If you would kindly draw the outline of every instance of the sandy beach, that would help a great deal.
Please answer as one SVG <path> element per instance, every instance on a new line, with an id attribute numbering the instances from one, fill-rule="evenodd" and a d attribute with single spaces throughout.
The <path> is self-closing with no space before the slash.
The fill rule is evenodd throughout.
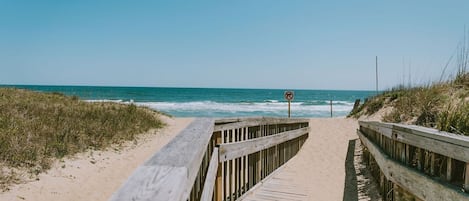
<path id="1" fill-rule="evenodd" d="M 248 195 L 244 200 L 247 201 L 264 200 L 269 198 L 272 191 L 278 192 L 275 186 L 288 186 L 288 192 L 298 196 L 294 200 L 311 201 L 332 201 L 351 200 L 349 201 L 379 200 L 379 197 L 373 192 L 368 191 L 371 182 L 362 176 L 367 172 L 359 165 L 361 146 L 357 139 L 356 130 L 358 127 L 358 123 L 356 119 L 333 118 L 332 119 L 320 118 L 310 119 L 310 125 L 311 131 L 307 140 L 296 156 L 291 159 L 288 163 L 273 174 L 270 179 Z M 280 200 L 290 200 L 288 198 Z"/>
<path id="2" fill-rule="evenodd" d="M 119 151 L 95 151 L 85 153 L 55 164 L 51 170 L 39 176 L 39 180 L 14 186 L 9 192 L 0 193 L 0 200 L 32 200 L 39 201 L 62 200 L 74 200 L 78 201 L 89 200 L 105 201 L 115 192 L 133 171 L 138 166 L 162 147 L 190 123 L 194 119 L 186 118 L 163 118 L 168 126 L 156 133 L 144 135 L 139 141 Z M 275 177 L 280 177 L 284 174 L 291 178 L 294 185 L 304 189 L 304 193 L 308 195 L 308 200 L 341 200 L 345 197 L 356 196 L 356 189 L 347 187 L 347 180 L 354 179 L 349 177 L 347 168 L 354 168 L 345 162 L 349 159 L 348 155 L 352 154 L 354 149 L 350 150 L 350 145 L 355 146 L 357 121 L 353 119 L 336 118 L 332 119 L 317 118 L 310 121 L 311 133 L 303 148 Z M 355 192 L 346 192 L 351 190 Z"/>

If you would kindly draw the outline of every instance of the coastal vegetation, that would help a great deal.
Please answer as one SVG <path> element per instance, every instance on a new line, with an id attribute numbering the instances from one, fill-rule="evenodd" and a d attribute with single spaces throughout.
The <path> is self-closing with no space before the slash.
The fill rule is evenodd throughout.
<path id="1" fill-rule="evenodd" d="M 383 92 L 382 93 L 368 99 L 364 104 L 359 107 L 354 109 L 348 116 L 358 118 L 364 116 L 369 116 L 378 113 L 382 121 L 387 122 L 412 124 L 435 128 L 440 130 L 463 135 L 469 135 L 469 39 L 469 34 L 465 29 L 463 38 L 458 46 L 455 56 L 456 59 L 455 64 L 456 70 L 455 74 L 445 81 L 443 79 L 446 70 L 453 56 L 450 59 L 443 70 L 439 81 L 424 85 L 411 87 L 410 84 L 407 86 L 402 85 Z"/>
<path id="2" fill-rule="evenodd" d="M 53 161 L 71 155 L 88 150 L 102 150 L 108 148 L 112 145 L 118 145 L 128 141 L 135 140 L 138 134 L 143 133 L 151 129 L 161 128 L 165 124 L 158 118 L 159 114 L 147 108 L 138 107 L 133 104 L 126 104 L 95 102 L 85 102 L 74 96 L 70 97 L 59 93 L 42 93 L 19 89 L 9 88 L 0 88 L 0 189 L 5 189 L 9 184 L 17 179 L 13 173 L 15 169 L 27 170 L 31 175 L 38 174 L 50 168 Z"/>
<path id="3" fill-rule="evenodd" d="M 357 109 L 353 111 L 349 116 L 358 118 L 362 116 L 368 116 L 380 112 L 382 117 L 382 122 L 402 123 L 420 125 L 458 134 L 469 135 L 469 73 L 464 69 L 458 72 L 454 79 L 444 82 L 439 82 L 422 86 L 412 87 L 407 87 L 401 86 L 391 89 L 369 99 Z"/>

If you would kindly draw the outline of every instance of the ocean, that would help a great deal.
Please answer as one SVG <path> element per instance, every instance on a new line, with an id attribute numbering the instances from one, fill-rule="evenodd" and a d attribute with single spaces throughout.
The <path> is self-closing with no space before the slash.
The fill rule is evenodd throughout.
<path id="1" fill-rule="evenodd" d="M 238 117 L 257 116 L 284 117 L 288 116 L 288 103 L 284 98 L 284 89 L 236 89 L 214 88 L 169 88 L 147 87 L 105 87 L 83 86 L 29 86 L 7 86 L 10 87 L 22 88 L 44 92 L 58 92 L 72 96 L 77 96 L 83 100 L 92 102 L 107 101 L 126 103 L 131 103 L 144 106 L 167 113 L 176 117 Z M 319 90 L 318 90 L 292 90 L 294 93 L 294 98 L 291 104 L 291 117 L 330 117 L 330 100 L 333 100 L 333 117 L 342 117 L 347 115 L 352 110 L 355 99 L 361 99 L 362 103 L 365 98 L 374 95 L 374 91 Z"/>

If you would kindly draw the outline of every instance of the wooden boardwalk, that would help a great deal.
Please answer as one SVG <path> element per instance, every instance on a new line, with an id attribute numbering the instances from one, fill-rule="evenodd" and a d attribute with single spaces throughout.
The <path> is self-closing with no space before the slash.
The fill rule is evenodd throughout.
<path id="1" fill-rule="evenodd" d="M 301 201 L 307 201 L 308 199 L 307 190 L 304 186 L 296 184 L 293 178 L 298 174 L 292 171 L 281 168 L 281 169 L 265 181 L 259 188 L 255 189 L 253 193 L 249 194 L 242 200 L 247 201 L 263 201 L 278 200 Z"/>
<path id="2" fill-rule="evenodd" d="M 255 200 L 324 201 L 355 201 L 369 200 L 358 196 L 361 185 L 356 176 L 361 173 L 354 165 L 358 144 L 356 130 L 358 126 L 357 120 L 340 118 L 330 119 L 311 119 L 269 118 L 261 117 L 259 118 L 224 119 L 197 119 L 144 164 L 140 166 L 121 188 L 113 194 L 110 201 L 139 200 L 202 200 L 206 201 L 215 200 L 240 200 L 251 201 Z"/>
<path id="3" fill-rule="evenodd" d="M 275 172 L 259 186 L 248 193 L 244 196 L 243 201 L 259 201 L 263 200 L 272 201 L 279 201 L 283 200 L 296 201 L 306 201 L 323 200 L 334 201 L 349 200 L 344 198 L 358 197 L 356 189 L 346 189 L 346 172 L 351 170 L 346 170 L 346 161 L 349 143 L 354 141 L 358 137 L 355 133 L 358 126 L 356 121 L 347 119 L 333 119 L 327 120 L 323 119 L 319 120 L 312 119 L 310 123 L 311 131 L 310 136 L 299 153 L 286 164 Z M 351 150 L 353 159 L 354 149 Z M 353 163 L 351 167 L 353 170 Z"/>

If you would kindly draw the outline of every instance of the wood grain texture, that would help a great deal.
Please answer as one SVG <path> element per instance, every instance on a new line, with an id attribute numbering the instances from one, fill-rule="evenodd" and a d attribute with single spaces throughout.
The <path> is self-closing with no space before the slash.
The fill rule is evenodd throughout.
<path id="1" fill-rule="evenodd" d="M 211 201 L 213 197 L 213 193 L 215 184 L 217 178 L 218 164 L 219 166 L 218 157 L 218 148 L 214 148 L 211 159 L 210 160 L 210 164 L 208 169 L 206 178 L 205 179 L 204 188 L 202 192 L 201 201 Z"/>
<path id="2" fill-rule="evenodd" d="M 126 201 L 131 200 L 135 201 L 166 200 L 182 201 L 187 199 L 196 178 L 198 171 L 206 150 L 208 143 L 213 132 L 214 120 L 207 118 L 201 118 L 195 120 L 157 153 L 136 170 L 116 193 L 111 197 L 110 201 Z"/>
<path id="3" fill-rule="evenodd" d="M 421 148 L 449 157 L 465 162 L 469 162 L 469 137 L 439 131 L 435 129 L 428 128 L 417 126 L 372 122 L 366 122 L 360 121 L 359 124 L 364 127 L 369 128 L 383 134 L 387 137 L 400 142 Z M 392 136 L 390 138 L 388 129 L 391 129 Z"/>
<path id="4" fill-rule="evenodd" d="M 184 186 L 187 181 L 187 169 L 182 167 L 177 168 L 169 166 L 142 166 L 137 168 L 135 172 L 117 192 L 111 197 L 110 201 L 126 201 L 130 200 L 139 201 L 162 200 L 183 200 L 184 189 L 180 186 Z"/>
<path id="5" fill-rule="evenodd" d="M 264 117 L 260 118 L 253 118 L 237 119 L 238 121 L 234 119 L 231 120 L 231 123 L 220 124 L 215 126 L 214 131 L 218 131 L 234 129 L 246 127 L 250 127 L 262 125 L 284 124 L 306 123 L 310 122 L 309 121 L 308 119 L 290 118 L 289 119 L 285 118 L 273 118 Z"/>
<path id="6" fill-rule="evenodd" d="M 450 200 L 469 200 L 469 196 L 468 195 L 449 186 L 442 184 L 423 174 L 415 170 L 401 164 L 393 160 L 388 156 L 375 144 L 366 138 L 366 137 L 361 131 L 357 131 L 357 133 L 364 146 L 365 145 L 377 163 L 386 178 L 390 180 L 412 194 L 423 200 L 431 201 Z"/>
<path id="7" fill-rule="evenodd" d="M 376 131 L 389 138 L 392 138 L 392 133 L 393 125 L 379 122 L 371 121 L 359 121 L 359 125 L 372 130 Z"/>
<path id="8" fill-rule="evenodd" d="M 237 158 L 266 149 L 289 140 L 294 139 L 303 135 L 307 134 L 309 131 L 309 127 L 301 128 L 296 130 L 288 131 L 268 136 L 239 142 L 220 144 L 219 158 L 220 162 L 222 162 L 236 158 Z"/>

